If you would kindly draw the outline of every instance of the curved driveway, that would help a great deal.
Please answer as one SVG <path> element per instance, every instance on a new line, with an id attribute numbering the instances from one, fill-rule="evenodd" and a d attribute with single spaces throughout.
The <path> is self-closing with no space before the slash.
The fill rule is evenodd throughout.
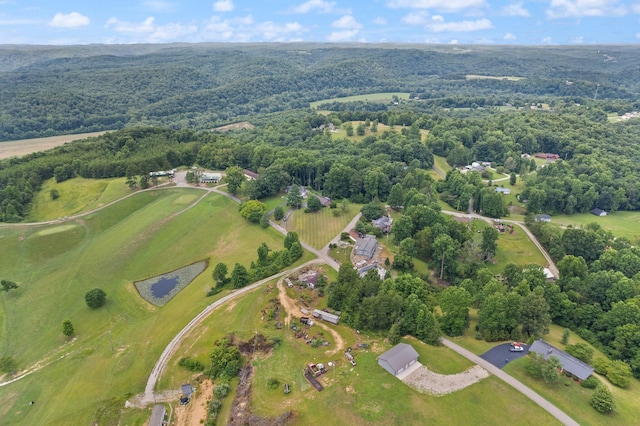
<path id="1" fill-rule="evenodd" d="M 561 410 L 524 384 L 492 364 L 462 347 L 447 339 L 443 338 L 441 340 L 443 345 L 453 350 L 473 362 L 482 367 L 520 392 L 548 412 L 564 425 L 571 426 L 579 426 L 579 424 Z"/>

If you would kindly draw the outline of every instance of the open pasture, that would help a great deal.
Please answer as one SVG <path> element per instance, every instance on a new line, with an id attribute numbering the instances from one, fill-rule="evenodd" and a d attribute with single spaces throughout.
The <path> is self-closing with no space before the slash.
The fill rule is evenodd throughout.
<path id="1" fill-rule="evenodd" d="M 212 284 L 211 271 L 216 262 L 226 262 L 231 270 L 236 262 L 246 265 L 257 258 L 256 249 L 263 240 L 272 248 L 282 247 L 282 236 L 272 229 L 264 230 L 241 219 L 235 202 L 217 194 L 211 194 L 193 208 L 174 216 L 186 207 L 185 203 L 203 196 L 202 191 L 186 189 L 166 189 L 140 193 L 83 218 L 48 226 L 26 227 L 5 227 L 0 229 L 0 268 L 3 277 L 17 282 L 20 288 L 0 296 L 0 355 L 13 357 L 21 369 L 42 366 L 41 370 L 0 389 L 0 417 L 8 424 L 89 424 L 102 414 L 96 413 L 99 407 L 109 407 L 113 398 L 120 399 L 126 394 L 141 392 L 153 365 L 169 340 L 213 299 L 205 297 Z M 138 295 L 132 282 L 188 265 L 194 261 L 209 258 L 210 266 L 163 307 L 151 306 Z M 85 305 L 84 294 L 97 286 L 107 292 L 107 304 L 93 311 Z M 77 335 L 70 341 L 62 335 L 62 320 L 72 320 Z M 37 403 L 28 407 L 29 400 Z"/>
<path id="2" fill-rule="evenodd" d="M 57 184 L 54 178 L 50 179 L 43 183 L 42 189 L 34 195 L 34 201 L 28 217 L 28 222 L 34 222 L 54 220 L 98 208 L 132 193 L 125 182 L 125 178 L 99 179 L 86 179 L 77 177 Z M 58 191 L 59 198 L 52 200 L 49 192 L 54 189 Z"/>
<path id="3" fill-rule="evenodd" d="M 573 226 L 574 227 L 581 227 L 591 223 L 597 223 L 604 229 L 611 232 L 614 236 L 627 238 L 636 244 L 640 241 L 640 211 L 618 211 L 603 217 L 599 217 L 589 213 L 566 215 L 552 215 L 552 223 L 558 224 L 563 227 Z"/>
<path id="4" fill-rule="evenodd" d="M 0 142 L 0 160 L 13 157 L 18 157 L 37 152 L 48 150 L 66 143 L 91 137 L 99 136 L 106 133 L 104 130 L 100 132 L 95 132 L 69 135 L 65 135 L 48 137 L 29 139 L 18 140 L 6 142 Z"/>

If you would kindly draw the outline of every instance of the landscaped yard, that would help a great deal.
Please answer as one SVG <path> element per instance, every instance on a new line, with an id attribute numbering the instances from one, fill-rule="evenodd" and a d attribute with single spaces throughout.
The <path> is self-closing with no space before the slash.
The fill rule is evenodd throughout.
<path id="1" fill-rule="evenodd" d="M 360 210 L 361 206 L 354 204 L 350 204 L 347 212 L 342 212 L 339 207 L 335 209 L 323 208 L 320 211 L 312 213 L 305 213 L 303 209 L 296 210 L 289 217 L 286 224 L 286 230 L 297 232 L 301 240 L 318 249 L 322 248 L 338 235 Z M 333 211 L 340 211 L 339 215 L 334 215 Z"/>
<path id="2" fill-rule="evenodd" d="M 579 227 L 584 226 L 590 223 L 597 223 L 604 229 L 610 231 L 617 237 L 625 237 L 629 239 L 635 244 L 640 242 L 640 211 L 618 211 L 603 217 L 599 217 L 589 213 L 569 215 L 552 215 L 552 223 L 558 224 L 565 227 L 568 226 Z"/>
<path id="3" fill-rule="evenodd" d="M 498 249 L 495 258 L 495 264 L 486 266 L 494 273 L 501 273 L 507 263 L 515 263 L 524 266 L 528 264 L 536 264 L 544 267 L 547 266 L 546 260 L 534 244 L 528 237 L 526 233 L 519 226 L 513 225 L 513 234 L 507 230 L 499 234 L 498 243 Z"/>

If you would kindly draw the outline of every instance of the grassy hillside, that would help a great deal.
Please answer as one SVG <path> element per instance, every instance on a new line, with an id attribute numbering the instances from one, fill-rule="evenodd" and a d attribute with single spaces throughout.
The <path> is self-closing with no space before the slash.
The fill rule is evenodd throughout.
<path id="1" fill-rule="evenodd" d="M 223 196 L 212 194 L 193 208 L 176 217 L 170 217 L 203 195 L 199 190 L 169 189 L 137 194 L 103 210 L 69 223 L 37 227 L 9 227 L 0 229 L 0 248 L 5 254 L 0 259 L 2 277 L 16 281 L 20 287 L 11 293 L 0 295 L 0 354 L 14 357 L 21 368 L 47 364 L 43 369 L 9 386 L 0 388 L 0 416 L 6 424 L 90 424 L 100 406 L 109 407 L 111 398 L 142 391 L 148 374 L 167 342 L 194 316 L 213 300 L 204 296 L 212 282 L 211 270 L 218 261 L 248 264 L 256 258 L 256 247 L 263 241 L 273 248 L 282 247 L 282 236 L 272 230 L 249 224 L 240 217 L 235 203 Z M 210 267 L 166 305 L 160 308 L 148 304 L 136 292 L 132 281 L 172 270 L 204 258 L 211 258 Z M 95 311 L 88 308 L 84 301 L 84 293 L 95 286 L 107 292 L 107 305 Z M 77 336 L 72 342 L 62 336 L 62 322 L 66 318 L 73 322 Z M 26 404 L 31 400 L 38 401 L 32 407 Z"/>

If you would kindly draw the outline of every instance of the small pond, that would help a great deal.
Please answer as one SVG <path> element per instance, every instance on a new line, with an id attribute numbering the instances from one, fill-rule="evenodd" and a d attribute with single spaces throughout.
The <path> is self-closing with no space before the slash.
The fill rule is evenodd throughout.
<path id="1" fill-rule="evenodd" d="M 176 270 L 140 281 L 134 283 L 141 297 L 153 304 L 157 306 L 163 306 L 190 283 L 207 268 L 208 263 L 207 259 Z"/>

